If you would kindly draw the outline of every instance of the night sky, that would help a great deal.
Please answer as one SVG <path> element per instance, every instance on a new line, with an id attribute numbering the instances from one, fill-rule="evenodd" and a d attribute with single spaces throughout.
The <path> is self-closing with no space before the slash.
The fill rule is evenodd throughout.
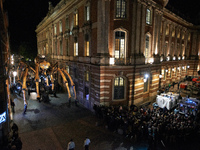
<path id="1" fill-rule="evenodd" d="M 35 31 L 36 27 L 42 20 L 46 15 L 48 11 L 48 2 L 51 1 L 54 7 L 60 0 L 6 0 L 6 7 L 8 12 L 9 26 L 10 43 L 11 51 L 17 51 L 19 46 L 21 42 L 27 42 L 31 44 L 32 47 L 36 52 L 37 50 L 36 35 Z M 172 9 L 177 11 L 177 10 L 182 13 L 187 17 L 194 18 L 199 11 L 200 5 L 200 0 L 196 1 L 197 0 L 169 0 L 169 2 L 167 8 L 169 7 L 169 9 L 174 8 Z M 195 19 L 190 19 L 193 20 Z"/>

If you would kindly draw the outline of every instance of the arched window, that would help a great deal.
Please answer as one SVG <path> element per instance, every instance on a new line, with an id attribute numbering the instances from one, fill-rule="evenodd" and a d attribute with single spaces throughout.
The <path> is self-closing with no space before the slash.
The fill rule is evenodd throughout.
<path id="1" fill-rule="evenodd" d="M 116 13 L 115 14 L 116 18 L 126 18 L 126 4 L 127 6 L 126 0 L 116 0 Z"/>
<path id="2" fill-rule="evenodd" d="M 114 80 L 114 98 L 115 100 L 124 99 L 125 84 L 125 82 L 124 78 L 120 77 L 116 77 Z"/>
<path id="3" fill-rule="evenodd" d="M 125 56 L 125 32 L 121 31 L 116 31 L 115 34 L 115 58 L 124 58 Z"/>

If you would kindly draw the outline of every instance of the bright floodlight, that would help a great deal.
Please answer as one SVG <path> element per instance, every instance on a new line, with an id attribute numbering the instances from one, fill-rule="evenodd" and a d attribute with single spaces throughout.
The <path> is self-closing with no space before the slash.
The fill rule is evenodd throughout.
<path id="1" fill-rule="evenodd" d="M 17 74 L 17 72 L 15 70 L 13 73 L 14 78 Z"/>
<path id="2" fill-rule="evenodd" d="M 145 78 L 148 78 L 150 76 L 147 74 L 145 74 Z"/>

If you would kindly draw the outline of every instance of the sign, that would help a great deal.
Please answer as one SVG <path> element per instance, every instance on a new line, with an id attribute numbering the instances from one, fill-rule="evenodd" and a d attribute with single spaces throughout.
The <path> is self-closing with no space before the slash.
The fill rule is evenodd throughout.
<path id="1" fill-rule="evenodd" d="M 6 122 L 6 112 L 5 112 L 1 114 L 0 115 L 0 124 L 4 122 Z"/>

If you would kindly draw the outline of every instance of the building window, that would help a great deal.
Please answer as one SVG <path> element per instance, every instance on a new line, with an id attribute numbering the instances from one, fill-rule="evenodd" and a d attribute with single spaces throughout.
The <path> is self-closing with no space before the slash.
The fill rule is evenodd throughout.
<path id="1" fill-rule="evenodd" d="M 144 83 L 144 92 L 147 92 L 149 87 L 149 78 L 144 78 L 146 79 Z"/>
<path id="2" fill-rule="evenodd" d="M 116 18 L 126 18 L 126 0 L 116 0 Z"/>
<path id="3" fill-rule="evenodd" d="M 65 26 L 66 30 L 70 29 L 69 28 L 69 18 L 67 16 L 65 22 L 66 23 Z"/>
<path id="4" fill-rule="evenodd" d="M 74 40 L 74 56 L 78 56 L 78 42 L 76 37 Z"/>
<path id="5" fill-rule="evenodd" d="M 89 88 L 85 86 L 85 96 L 86 100 L 89 100 Z"/>
<path id="6" fill-rule="evenodd" d="M 60 21 L 59 24 L 59 30 L 61 34 L 62 31 L 62 21 Z"/>
<path id="7" fill-rule="evenodd" d="M 117 99 L 115 100 L 120 99 L 124 99 L 124 92 L 125 88 L 123 87 L 125 87 L 124 83 L 124 79 L 122 77 L 118 77 L 114 79 L 114 99 Z"/>
<path id="8" fill-rule="evenodd" d="M 148 61 L 150 53 L 150 48 L 151 36 L 148 34 L 146 34 L 145 45 L 145 50 L 144 54 L 145 58 L 145 63 L 148 63 Z"/>
<path id="9" fill-rule="evenodd" d="M 60 55 L 63 55 L 63 43 L 61 39 L 60 44 Z"/>
<path id="10" fill-rule="evenodd" d="M 55 23 L 54 28 L 54 35 L 58 34 L 57 33 L 57 27 Z"/>
<path id="11" fill-rule="evenodd" d="M 57 41 L 55 41 L 55 53 L 57 56 Z"/>
<path id="12" fill-rule="evenodd" d="M 146 12 L 146 24 L 150 25 L 151 23 L 151 17 L 152 13 L 150 9 L 147 9 Z"/>
<path id="13" fill-rule="evenodd" d="M 69 56 L 69 39 L 66 39 L 66 55 Z"/>
<path id="14" fill-rule="evenodd" d="M 90 19 L 90 8 L 91 7 L 87 6 L 85 8 L 85 15 L 86 21 L 89 21 Z"/>
<path id="15" fill-rule="evenodd" d="M 90 51 L 89 44 L 89 37 L 86 33 L 85 38 L 85 56 L 89 56 L 90 55 L 89 52 L 90 52 L 89 49 Z"/>
<path id="16" fill-rule="evenodd" d="M 66 69 L 66 70 L 69 74 L 69 66 L 67 64 Z"/>
<path id="17" fill-rule="evenodd" d="M 74 27 L 77 26 L 78 26 L 78 13 L 77 11 L 74 15 Z"/>
<path id="18" fill-rule="evenodd" d="M 89 71 L 86 71 L 85 74 L 85 81 L 88 82 L 89 82 L 89 78 L 90 80 L 89 75 Z"/>
<path id="19" fill-rule="evenodd" d="M 120 58 L 124 58 L 125 56 L 125 32 L 120 31 L 116 31 L 118 32 L 115 32 L 115 58 L 118 58 L 116 59 Z"/>
<path id="20" fill-rule="evenodd" d="M 74 76 L 77 80 L 78 75 L 77 77 L 77 70 L 78 69 L 74 68 Z"/>

